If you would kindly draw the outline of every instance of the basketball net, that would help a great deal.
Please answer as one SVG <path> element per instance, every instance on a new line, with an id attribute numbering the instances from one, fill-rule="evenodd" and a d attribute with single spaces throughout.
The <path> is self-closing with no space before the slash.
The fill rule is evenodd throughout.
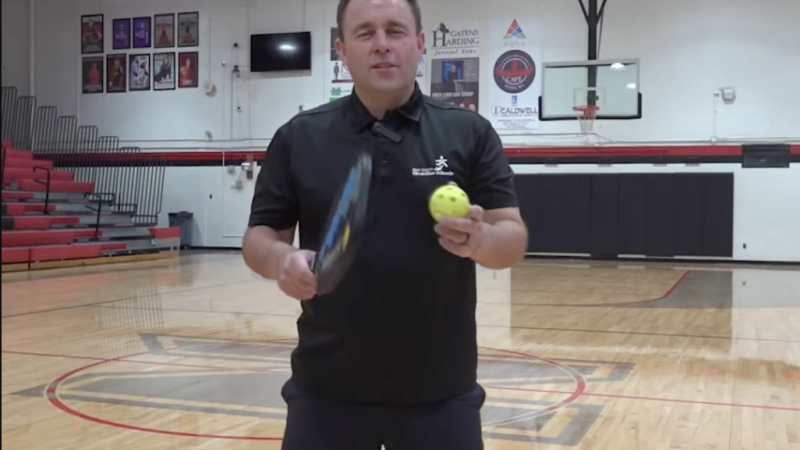
<path id="1" fill-rule="evenodd" d="M 599 107 L 595 105 L 581 105 L 577 106 L 574 106 L 573 109 L 580 124 L 581 130 L 582 133 L 587 134 L 593 132 L 593 125 L 597 116 L 597 112 L 599 111 Z"/>

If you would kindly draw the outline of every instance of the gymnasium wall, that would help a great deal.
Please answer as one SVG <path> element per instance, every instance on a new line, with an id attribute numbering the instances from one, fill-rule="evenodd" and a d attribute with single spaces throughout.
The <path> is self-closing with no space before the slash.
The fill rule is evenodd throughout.
<path id="1" fill-rule="evenodd" d="M 210 130 L 215 140 L 242 140 L 241 145 L 263 146 L 278 126 L 303 107 L 313 107 L 326 100 L 324 63 L 327 52 L 328 28 L 335 24 L 335 0 L 149 0 L 127 1 L 95 0 L 34 0 L 36 30 L 35 65 L 37 93 L 43 101 L 57 106 L 66 114 L 79 114 L 83 123 L 97 124 L 103 132 L 149 147 L 182 147 L 205 140 L 205 132 Z M 600 59 L 636 57 L 642 59 L 641 82 L 646 112 L 640 121 L 598 123 L 598 133 L 615 140 L 648 141 L 708 140 L 714 133 L 722 139 L 796 137 L 800 92 L 792 87 L 800 77 L 800 30 L 794 20 L 800 16 L 800 3 L 795 0 L 708 0 L 704 1 L 608 0 L 602 31 Z M 211 80 L 218 90 L 211 98 L 198 89 L 169 92 L 139 92 L 109 95 L 82 95 L 80 90 L 79 15 L 104 13 L 107 28 L 113 18 L 181 11 L 200 11 L 200 84 Z M 541 18 L 544 61 L 586 59 L 586 25 L 577 0 L 499 0 L 492 3 L 490 14 L 479 0 L 430 0 L 422 2 L 428 30 L 441 22 L 453 23 L 484 18 L 536 16 Z M 313 31 L 314 69 L 310 74 L 271 75 L 249 74 L 245 66 L 239 79 L 231 76 L 232 64 L 248 65 L 248 36 L 252 33 L 309 30 Z M 714 105 L 713 92 L 721 86 L 736 86 L 739 100 L 732 106 Z M 542 123 L 537 133 L 574 132 L 577 126 L 570 122 Z M 482 97 L 487 96 L 491 71 L 489 55 L 482 54 Z M 553 139 L 508 135 L 508 142 L 553 144 Z M 484 100 L 481 112 L 489 114 L 491 105 Z M 113 53 L 107 29 L 106 52 Z M 488 24 L 484 19 L 482 32 L 488 37 Z M 14 5 L 26 1 L 8 0 Z"/>
<path id="2" fill-rule="evenodd" d="M 513 168 L 517 174 L 628 173 L 733 173 L 735 178 L 733 244 L 733 259 L 748 261 L 800 261 L 800 190 L 800 164 L 792 164 L 791 169 L 741 169 L 741 164 L 702 164 L 698 165 L 676 164 L 623 164 L 599 167 L 594 164 L 570 164 L 554 165 L 532 164 L 514 164 Z M 166 193 L 161 223 L 167 224 L 167 212 L 185 210 L 194 212 L 193 245 L 210 247 L 239 247 L 246 225 L 254 181 L 248 181 L 237 167 L 232 174 L 224 167 L 211 166 L 207 167 L 168 167 L 165 187 Z M 233 189 L 232 185 L 239 179 L 244 181 L 242 189 Z"/>
<path id="3" fill-rule="evenodd" d="M 122 145 L 136 145 L 151 151 L 206 151 L 264 149 L 275 129 L 302 108 L 311 108 L 326 101 L 328 28 L 335 24 L 335 0 L 142 0 L 136 1 L 86 0 L 34 0 L 34 53 L 6 56 L 7 35 L 21 33 L 5 26 L 7 20 L 24 29 L 26 9 L 18 6 L 19 21 L 6 15 L 7 4 L 28 3 L 22 0 L 3 0 L 3 66 L 16 66 L 20 79 L 30 78 L 25 57 L 33 60 L 36 92 L 41 104 L 57 105 L 61 114 L 77 114 L 82 124 L 99 125 L 102 134 L 121 136 Z M 641 58 L 641 88 L 644 94 L 644 116 L 642 120 L 597 122 L 597 133 L 621 144 L 709 142 L 714 135 L 721 141 L 762 140 L 800 140 L 800 91 L 794 88 L 800 76 L 800 31 L 793 19 L 800 16 L 800 3 L 795 0 L 708 0 L 704 1 L 608 0 L 603 26 L 600 59 Z M 207 96 L 201 88 L 159 92 L 83 95 L 80 87 L 79 15 L 104 13 L 106 24 L 106 53 L 112 53 L 108 29 L 113 18 L 184 11 L 200 11 L 200 86 L 212 81 L 217 92 Z M 656 172 L 729 172 L 735 175 L 734 220 L 734 259 L 800 261 L 800 207 L 800 169 L 742 169 L 739 164 L 643 164 L 634 165 L 514 164 L 517 173 Z M 181 166 L 167 168 L 163 222 L 170 211 L 189 210 L 196 214 L 195 244 L 205 246 L 238 246 L 245 226 L 253 184 L 245 179 L 241 190 L 230 187 L 242 175 L 237 168 Z M 492 3 L 490 12 L 477 0 L 430 0 L 422 2 L 426 26 L 483 19 L 482 32 L 487 36 L 489 17 L 541 17 L 543 61 L 586 60 L 586 25 L 577 0 L 499 0 Z M 308 30 L 313 31 L 314 69 L 306 74 L 268 75 L 247 73 L 248 37 L 251 33 Z M 508 146 L 556 146 L 579 142 L 576 122 L 543 122 L 535 132 L 502 135 Z M 739 97 L 734 105 L 723 105 L 713 98 L 716 88 L 734 86 Z M 490 84 L 490 56 L 483 45 L 481 97 L 485 97 Z M 231 74 L 233 64 L 243 66 L 240 78 Z M 491 105 L 484 101 L 480 112 L 488 116 Z"/>
<path id="4" fill-rule="evenodd" d="M 30 0 L 2 0 L 1 4 L 2 8 L 2 86 L 16 86 L 22 94 L 30 94 L 30 54 Z"/>

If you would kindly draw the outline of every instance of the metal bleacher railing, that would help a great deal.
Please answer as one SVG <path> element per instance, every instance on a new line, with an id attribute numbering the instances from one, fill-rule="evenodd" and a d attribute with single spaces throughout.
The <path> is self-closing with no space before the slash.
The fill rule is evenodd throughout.
<path id="1" fill-rule="evenodd" d="M 96 126 L 79 126 L 76 116 L 59 116 L 55 106 L 37 106 L 36 96 L 19 96 L 16 87 L 2 87 L 2 140 L 13 140 L 15 148 L 32 151 L 34 159 L 52 161 L 54 169 L 74 172 L 74 182 L 94 182 L 94 192 L 84 194 L 86 198 L 95 201 L 87 207 L 97 212 L 97 228 L 99 228 L 101 211 L 131 214 L 135 226 L 156 226 L 162 206 L 164 181 L 166 165 L 165 158 L 142 153 L 139 147 L 120 147 L 118 136 L 100 136 Z M 41 183 L 45 184 L 48 197 L 50 193 L 50 170 L 42 167 L 48 174 Z"/>

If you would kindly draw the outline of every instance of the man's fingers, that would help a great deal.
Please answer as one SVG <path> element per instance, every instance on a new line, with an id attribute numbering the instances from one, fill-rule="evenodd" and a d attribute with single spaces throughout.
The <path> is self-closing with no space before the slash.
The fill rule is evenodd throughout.
<path id="1" fill-rule="evenodd" d="M 288 272 L 285 274 L 280 287 L 289 295 L 295 298 L 301 299 L 313 297 L 316 291 L 316 279 L 311 271 L 307 269 L 305 270 L 297 270 L 293 272 Z"/>
<path id="2" fill-rule="evenodd" d="M 474 221 L 478 221 L 479 222 L 483 221 L 483 218 L 484 212 L 483 208 L 477 205 L 471 205 L 469 210 L 468 217 Z"/>
<path id="3" fill-rule="evenodd" d="M 460 244 L 457 244 L 451 241 L 444 238 L 439 238 L 439 242 L 442 247 L 449 252 L 455 255 L 462 257 L 466 257 L 470 254 L 470 250 L 468 246 Z"/>
<path id="4" fill-rule="evenodd" d="M 441 230 L 449 230 L 464 233 L 472 233 L 476 231 L 479 223 L 469 218 L 461 218 L 443 217 L 435 227 L 437 228 L 437 234 Z"/>
<path id="5" fill-rule="evenodd" d="M 468 233 L 451 228 L 446 227 L 439 224 L 434 227 L 437 234 L 441 237 L 447 239 L 456 243 L 461 243 L 465 242 L 468 238 Z"/>
<path id="6" fill-rule="evenodd" d="M 303 301 L 311 299 L 314 297 L 314 293 L 310 291 L 304 290 L 287 290 L 283 292 L 291 298 L 295 299 L 299 301 Z"/>
<path id="7" fill-rule="evenodd" d="M 315 288 L 304 283 L 303 283 L 296 280 L 292 281 L 288 281 L 282 285 L 282 289 L 287 295 L 293 298 L 300 300 L 304 300 L 312 298 L 316 293 Z"/>
<path id="8" fill-rule="evenodd" d="M 279 287 L 286 295 L 299 300 L 305 300 L 313 298 L 316 294 L 316 278 L 311 269 L 310 264 L 313 258 L 313 252 L 302 250 L 291 254 L 284 260 L 279 281 Z"/>
<path id="9" fill-rule="evenodd" d="M 287 278 L 291 280 L 299 286 L 316 287 L 316 278 L 310 267 L 310 262 L 308 257 L 301 259 L 299 258 L 292 261 L 287 268 L 286 273 Z"/>
<path id="10" fill-rule="evenodd" d="M 294 277 L 298 285 L 312 287 L 316 286 L 316 278 L 313 272 L 307 267 L 298 269 Z"/>

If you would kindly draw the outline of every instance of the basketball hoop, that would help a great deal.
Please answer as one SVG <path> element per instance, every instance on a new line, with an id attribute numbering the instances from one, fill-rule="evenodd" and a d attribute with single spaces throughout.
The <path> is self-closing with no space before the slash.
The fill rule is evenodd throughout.
<path id="1" fill-rule="evenodd" d="M 599 107 L 595 105 L 580 105 L 572 107 L 580 124 L 582 134 L 583 133 L 589 133 L 593 131 L 593 125 L 597 116 L 597 112 L 599 111 Z"/>

